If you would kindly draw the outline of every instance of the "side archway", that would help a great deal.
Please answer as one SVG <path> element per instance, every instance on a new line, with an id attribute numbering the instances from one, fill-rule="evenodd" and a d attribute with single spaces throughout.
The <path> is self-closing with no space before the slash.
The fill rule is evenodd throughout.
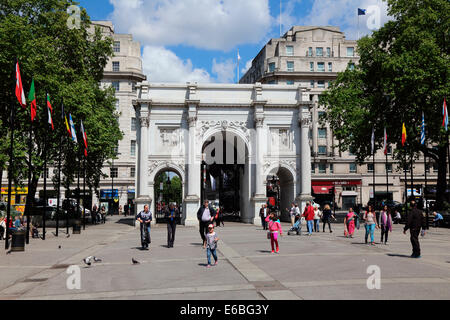
<path id="1" fill-rule="evenodd" d="M 291 167 L 284 164 L 278 164 L 271 167 L 267 170 L 265 175 L 266 179 L 266 190 L 270 205 L 273 209 L 277 211 L 282 221 L 291 222 L 288 210 L 291 206 L 291 203 L 295 202 L 296 188 L 296 171 L 291 168 Z"/>

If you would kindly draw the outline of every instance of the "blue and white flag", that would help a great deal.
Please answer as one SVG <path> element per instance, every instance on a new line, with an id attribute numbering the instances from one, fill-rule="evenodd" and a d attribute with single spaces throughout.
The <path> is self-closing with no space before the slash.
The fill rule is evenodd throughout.
<path id="1" fill-rule="evenodd" d="M 371 145 L 371 151 L 373 155 L 375 152 L 375 136 L 374 127 L 372 130 Z"/>
<path id="2" fill-rule="evenodd" d="M 75 128 L 71 114 L 69 114 L 69 119 L 71 128 L 72 140 L 76 143 L 78 143 L 77 137 L 76 133 Z"/>
<path id="3" fill-rule="evenodd" d="M 358 16 L 361 15 L 365 15 L 366 13 L 366 9 L 364 9 L 358 8 Z"/>
<path id="4" fill-rule="evenodd" d="M 424 113 L 422 113 L 422 118 L 421 135 L 421 144 L 424 145 L 425 145 L 425 124 Z"/>

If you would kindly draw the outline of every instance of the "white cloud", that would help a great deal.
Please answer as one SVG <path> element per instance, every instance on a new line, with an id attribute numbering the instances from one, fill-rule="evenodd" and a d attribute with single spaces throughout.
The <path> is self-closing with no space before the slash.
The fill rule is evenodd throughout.
<path id="1" fill-rule="evenodd" d="M 229 59 L 223 62 L 217 62 L 216 58 L 213 59 L 212 70 L 212 74 L 216 74 L 217 82 L 222 83 L 232 83 L 236 82 L 235 76 L 236 74 L 235 72 L 237 68 L 237 64 L 231 59 Z"/>
<path id="2" fill-rule="evenodd" d="M 272 24 L 268 0 L 175 0 L 109 0 L 115 9 L 110 17 L 113 21 L 118 31 L 130 33 L 145 45 L 169 46 L 174 45 L 185 45 L 203 49 L 228 51 L 240 44 L 256 43 L 265 37 Z"/>
<path id="3" fill-rule="evenodd" d="M 244 68 L 242 68 L 242 75 L 243 75 L 251 68 L 253 59 L 251 59 L 247 61 Z"/>
<path id="4" fill-rule="evenodd" d="M 344 31 L 347 39 L 358 39 L 358 19 L 357 10 L 358 8 L 367 9 L 371 6 L 378 6 L 380 15 L 379 16 L 380 26 L 383 26 L 390 18 L 387 13 L 387 5 L 385 1 L 379 0 L 315 0 L 310 13 L 305 17 L 301 19 L 297 22 L 301 25 L 341 26 L 341 31 Z M 360 22 L 359 31 L 361 36 L 369 34 L 373 31 L 368 28 L 367 22 L 373 18 L 373 15 L 368 13 L 364 16 L 359 16 Z"/>
<path id="5" fill-rule="evenodd" d="M 147 75 L 148 81 L 153 82 L 181 82 L 179 83 L 192 82 L 206 83 L 213 82 L 208 72 L 203 69 L 194 68 L 190 59 L 184 60 L 180 59 L 175 53 L 163 47 L 157 46 L 145 46 L 143 52 L 143 65 L 144 73 Z"/>

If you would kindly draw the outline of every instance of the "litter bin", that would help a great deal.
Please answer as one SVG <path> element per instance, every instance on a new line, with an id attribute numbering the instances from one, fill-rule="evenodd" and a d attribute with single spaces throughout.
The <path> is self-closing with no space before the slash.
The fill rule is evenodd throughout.
<path id="1" fill-rule="evenodd" d="M 81 234 L 81 220 L 75 220 L 73 226 L 73 234 Z"/>
<path id="2" fill-rule="evenodd" d="M 11 251 L 14 252 L 18 252 L 25 251 L 25 238 L 26 232 L 24 231 L 19 231 L 14 231 L 12 234 L 11 247 Z"/>

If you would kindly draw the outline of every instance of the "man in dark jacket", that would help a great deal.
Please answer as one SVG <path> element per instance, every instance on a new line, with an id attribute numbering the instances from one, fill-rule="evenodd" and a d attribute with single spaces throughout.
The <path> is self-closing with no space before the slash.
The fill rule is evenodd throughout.
<path id="1" fill-rule="evenodd" d="M 410 232 L 410 239 L 412 246 L 413 252 L 411 256 L 413 258 L 420 258 L 421 254 L 419 240 L 419 236 L 421 229 L 425 230 L 426 226 L 425 220 L 422 211 L 417 208 L 415 201 L 411 201 L 411 207 L 412 209 L 407 218 L 407 222 L 404 228 L 404 235 L 409 228 Z"/>
<path id="2" fill-rule="evenodd" d="M 203 241 L 203 248 L 206 248 L 206 232 L 208 232 L 208 225 L 212 223 L 216 214 L 216 211 L 209 205 L 209 201 L 205 200 L 203 206 L 199 209 L 197 213 L 197 217 L 199 221 L 200 230 L 199 230 L 201 237 Z"/>
<path id="3" fill-rule="evenodd" d="M 178 216 L 179 214 L 178 210 L 174 205 L 172 202 L 167 209 L 165 211 L 165 217 L 167 221 L 168 234 L 168 238 L 167 243 L 168 248 L 173 248 L 175 238 L 175 234 Z"/>

